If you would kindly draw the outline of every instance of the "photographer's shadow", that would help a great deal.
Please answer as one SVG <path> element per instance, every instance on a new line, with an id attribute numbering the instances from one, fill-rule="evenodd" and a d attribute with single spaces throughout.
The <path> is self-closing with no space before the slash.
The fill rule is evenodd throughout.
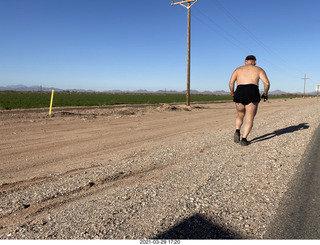
<path id="1" fill-rule="evenodd" d="M 308 129 L 309 127 L 310 126 L 306 123 L 301 123 L 295 126 L 290 126 L 282 129 L 276 130 L 274 132 L 263 135 L 255 138 L 250 141 L 250 143 L 254 143 L 270 139 L 276 136 L 279 136 L 287 133 L 291 133 L 300 130 Z"/>

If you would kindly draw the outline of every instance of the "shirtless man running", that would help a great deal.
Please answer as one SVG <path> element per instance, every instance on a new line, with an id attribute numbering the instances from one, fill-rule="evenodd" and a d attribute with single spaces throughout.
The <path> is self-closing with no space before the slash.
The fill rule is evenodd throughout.
<path id="1" fill-rule="evenodd" d="M 247 137 L 251 130 L 253 126 L 253 121 L 258 109 L 258 105 L 260 101 L 259 84 L 259 80 L 261 79 L 264 85 L 264 92 L 262 96 L 265 102 L 268 98 L 268 92 L 270 87 L 270 83 L 265 72 L 262 68 L 256 66 L 256 58 L 252 55 L 248 55 L 245 60 L 245 65 L 237 68 L 233 73 L 230 80 L 229 85 L 230 90 L 231 94 L 234 98 L 233 100 L 236 105 L 237 114 L 236 121 L 236 131 L 234 135 L 234 141 L 244 146 L 248 145 Z M 241 142 L 240 139 L 240 130 L 243 123 L 244 116 L 246 117 Z M 237 87 L 235 93 L 234 90 L 235 82 L 237 82 Z"/>

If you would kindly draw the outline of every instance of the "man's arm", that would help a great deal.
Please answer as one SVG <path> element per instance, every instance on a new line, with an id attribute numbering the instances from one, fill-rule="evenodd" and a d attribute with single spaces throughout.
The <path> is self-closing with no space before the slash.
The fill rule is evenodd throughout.
<path id="1" fill-rule="evenodd" d="M 264 85 L 264 94 L 267 95 L 270 87 L 270 83 L 268 78 L 264 70 L 262 69 L 261 68 L 260 77 L 260 78 Z"/>
<path id="2" fill-rule="evenodd" d="M 237 79 L 237 68 L 233 73 L 230 79 L 229 84 L 229 88 L 232 96 L 233 94 L 234 96 L 234 86 Z"/>

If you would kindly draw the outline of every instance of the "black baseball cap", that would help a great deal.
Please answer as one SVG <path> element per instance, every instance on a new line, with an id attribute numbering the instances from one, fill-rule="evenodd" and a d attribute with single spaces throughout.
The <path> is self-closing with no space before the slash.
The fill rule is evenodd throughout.
<path id="1" fill-rule="evenodd" d="M 256 61 L 256 57 L 253 55 L 248 55 L 245 60 L 252 60 Z"/>

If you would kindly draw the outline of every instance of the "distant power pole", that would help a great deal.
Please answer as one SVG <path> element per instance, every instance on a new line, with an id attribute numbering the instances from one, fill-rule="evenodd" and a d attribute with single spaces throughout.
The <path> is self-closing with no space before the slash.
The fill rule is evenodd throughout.
<path id="1" fill-rule="evenodd" d="M 305 77 L 307 76 L 306 75 L 305 73 L 304 78 L 300 78 L 304 80 L 304 98 L 305 96 L 305 92 L 306 84 L 306 80 L 310 78 Z"/>
<path id="2" fill-rule="evenodd" d="M 187 47 L 187 53 L 188 51 L 187 60 L 187 89 L 186 102 L 187 106 L 190 106 L 190 51 L 191 35 L 190 37 L 191 30 L 190 32 L 191 26 L 191 7 L 199 0 L 186 0 L 178 2 L 175 2 L 172 0 L 171 6 L 178 5 L 178 4 L 188 9 L 188 28 Z M 189 5 L 184 5 L 186 3 Z"/>

